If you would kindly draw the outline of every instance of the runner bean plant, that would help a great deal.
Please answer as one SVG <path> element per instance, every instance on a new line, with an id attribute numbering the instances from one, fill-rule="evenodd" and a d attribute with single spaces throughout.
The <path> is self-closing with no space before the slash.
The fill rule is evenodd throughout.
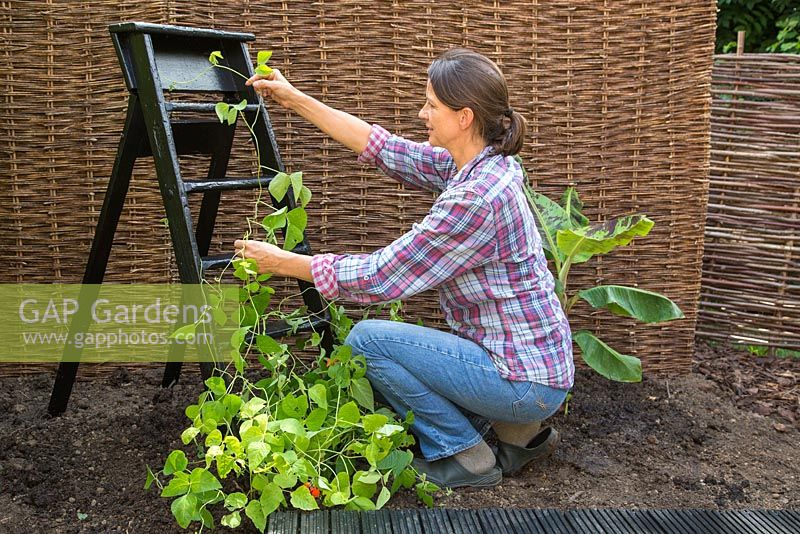
<path id="1" fill-rule="evenodd" d="M 232 261 L 233 273 L 240 283 L 236 290 L 211 290 L 209 300 L 215 324 L 236 326 L 225 353 L 216 355 L 216 374 L 205 381 L 206 389 L 184 410 L 189 424 L 180 436 L 184 447 L 169 452 L 161 471 L 148 470 L 146 490 L 155 485 L 163 498 L 172 499 L 171 511 L 183 529 L 198 521 L 201 529 L 215 527 L 215 515 L 223 526 L 235 528 L 248 519 L 260 532 L 265 530 L 269 515 L 281 508 L 313 510 L 323 507 L 342 507 L 349 510 L 379 510 L 400 488 L 414 488 L 419 498 L 429 506 L 438 487 L 420 477 L 411 464 L 413 455 L 409 448 L 415 442 L 408 430 L 414 419 L 410 412 L 403 420 L 386 408 L 376 406 L 372 389 L 366 377 L 366 360 L 343 342 L 353 323 L 341 306 L 329 305 L 334 340 L 332 353 L 325 352 L 319 331 L 302 341 L 301 347 L 317 354 L 313 361 L 298 359 L 289 345 L 264 333 L 266 322 L 281 319 L 296 328 L 309 319 L 305 307 L 286 313 L 272 301 L 275 290 L 269 285 L 271 274 L 259 274 L 252 258 Z M 291 250 L 302 241 L 308 219 L 305 208 L 313 196 L 300 173 L 277 172 L 267 188 L 277 202 L 292 194 L 297 207 L 276 209 L 259 195 L 245 237 L 263 232 L 263 239 L 276 245 L 282 235 L 284 249 Z M 246 99 L 238 104 L 218 103 L 216 109 L 219 120 L 232 126 L 241 118 L 252 135 L 254 126 L 245 119 Z M 258 52 L 256 73 L 268 75 L 271 52 Z M 209 55 L 210 68 L 221 68 L 247 78 L 223 64 L 222 54 L 216 50 Z M 232 300 L 237 304 L 233 313 L 223 312 L 223 303 Z M 180 328 L 173 336 L 195 331 L 197 323 Z M 398 305 L 391 306 L 391 318 L 398 319 Z M 221 289 L 221 276 L 213 283 Z M 253 134 L 258 161 L 259 147 Z"/>

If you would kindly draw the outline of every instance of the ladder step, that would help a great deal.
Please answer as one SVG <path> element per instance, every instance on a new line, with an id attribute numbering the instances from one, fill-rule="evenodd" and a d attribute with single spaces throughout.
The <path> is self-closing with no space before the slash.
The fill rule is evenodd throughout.
<path id="1" fill-rule="evenodd" d="M 216 103 L 205 103 L 183 102 L 165 102 L 165 108 L 167 112 L 179 111 L 215 112 Z M 262 106 L 259 104 L 248 104 L 245 108 L 246 111 L 255 111 L 257 110 Z"/>
<path id="2" fill-rule="evenodd" d="M 222 268 L 228 265 L 234 259 L 233 255 L 229 253 L 224 253 L 226 254 L 221 254 L 205 256 L 201 258 L 202 269 L 204 272 L 210 269 Z"/>
<path id="3" fill-rule="evenodd" d="M 222 268 L 228 265 L 235 257 L 229 253 L 222 253 L 213 255 L 203 256 L 201 259 L 202 269 L 204 272 L 210 269 Z M 310 255 L 310 247 L 302 243 L 300 243 L 291 251 L 298 254 Z"/>
<path id="4" fill-rule="evenodd" d="M 212 191 L 255 189 L 261 187 L 267 187 L 275 174 L 271 175 L 247 178 L 236 178 L 232 177 L 217 181 L 203 181 L 199 180 L 189 181 L 184 181 L 184 187 L 187 193 L 194 193 Z"/>
<path id="5" fill-rule="evenodd" d="M 330 316 L 327 310 L 322 315 L 317 316 L 311 315 L 309 320 L 303 323 L 296 328 L 295 333 L 300 333 L 312 331 L 320 331 L 330 323 Z M 257 334 L 265 334 L 277 339 L 292 334 L 292 327 L 287 324 L 286 321 L 281 320 L 279 321 L 268 321 L 262 331 Z M 253 337 L 253 333 L 249 333 L 246 341 L 249 343 L 254 343 Z"/>

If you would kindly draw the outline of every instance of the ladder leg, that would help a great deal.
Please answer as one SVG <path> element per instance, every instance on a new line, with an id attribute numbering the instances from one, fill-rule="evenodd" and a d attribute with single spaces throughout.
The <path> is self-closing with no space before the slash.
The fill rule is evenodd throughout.
<path id="1" fill-rule="evenodd" d="M 200 284 L 202 280 L 201 275 L 201 260 L 193 231 L 192 218 L 187 196 L 180 173 L 178 157 L 169 117 L 167 112 L 161 83 L 158 74 L 152 41 L 149 36 L 141 34 L 132 34 L 129 41 L 132 54 L 142 60 L 135 63 L 134 74 L 137 81 L 140 98 L 144 101 L 153 104 L 143 108 L 144 121 L 151 149 L 160 189 L 167 217 L 181 283 L 186 284 Z M 208 362 L 202 362 L 200 366 L 204 378 L 211 375 L 214 366 Z M 172 375 L 177 368 L 173 368 Z"/>
<path id="2" fill-rule="evenodd" d="M 220 201 L 220 191 L 204 193 L 197 228 L 196 239 L 198 246 L 200 256 L 208 255 L 214 224 Z M 168 360 L 165 366 L 162 382 L 162 387 L 170 387 L 178 382 L 182 368 L 185 345 L 170 344 Z M 213 367 L 207 362 L 200 362 L 201 374 L 204 380 L 212 375 Z"/>
<path id="3" fill-rule="evenodd" d="M 208 254 L 221 198 L 221 191 L 212 191 L 204 193 L 195 234 L 198 252 L 202 257 Z M 234 135 L 234 131 L 232 127 L 226 139 L 220 140 L 220 147 L 211 159 L 207 180 L 212 181 L 222 180 L 226 173 Z M 178 381 L 182 367 L 182 351 L 174 343 L 170 348 L 170 352 L 162 380 L 162 387 L 170 387 Z M 210 377 L 214 369 L 205 362 L 200 362 L 201 374 L 204 379 Z"/>
<path id="4" fill-rule="evenodd" d="M 100 284 L 103 280 L 118 222 L 120 218 L 136 158 L 145 134 L 141 108 L 137 96 L 133 93 L 129 99 L 126 121 L 112 173 L 99 217 L 82 284 Z M 60 362 L 56 376 L 48 408 L 50 415 L 59 415 L 66 410 L 79 365 L 78 361 Z"/>
<path id="5" fill-rule="evenodd" d="M 203 256 L 208 254 L 217 212 L 221 196 L 219 191 L 204 193 L 197 226 L 196 237 L 199 254 Z M 178 382 L 183 362 L 184 345 L 170 344 L 169 355 L 162 380 L 162 387 L 170 387 Z M 201 362 L 201 373 L 204 379 L 210 377 L 213 370 L 206 362 Z"/>

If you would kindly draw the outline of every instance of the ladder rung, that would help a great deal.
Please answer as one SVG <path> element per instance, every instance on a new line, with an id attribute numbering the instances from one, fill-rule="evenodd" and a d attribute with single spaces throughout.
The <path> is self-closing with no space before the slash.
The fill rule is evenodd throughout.
<path id="1" fill-rule="evenodd" d="M 204 272 L 210 269 L 221 268 L 227 266 L 236 257 L 229 253 L 222 253 L 224 254 L 209 255 L 201 258 L 202 269 Z M 310 248 L 303 243 L 300 243 L 291 251 L 298 254 L 310 255 Z"/>
<path id="2" fill-rule="evenodd" d="M 246 178 L 228 178 L 218 181 L 184 181 L 184 187 L 187 193 L 193 193 L 211 191 L 236 190 L 255 189 L 261 187 L 267 187 L 274 175 L 264 176 Z"/>
<path id="3" fill-rule="evenodd" d="M 219 268 L 224 267 L 230 263 L 234 258 L 233 254 L 228 253 L 224 254 L 221 254 L 205 256 L 201 258 L 202 270 L 205 271 L 211 269 Z"/>
<path id="4" fill-rule="evenodd" d="M 299 333 L 311 331 L 319 331 L 330 322 L 330 316 L 327 310 L 321 315 L 312 315 L 309 320 L 296 328 L 295 333 Z M 263 329 L 255 334 L 265 334 L 275 338 L 282 337 L 292 333 L 292 329 L 284 320 L 279 321 L 268 321 Z M 254 343 L 253 337 L 254 333 L 249 333 L 246 339 L 247 343 Z"/>
<path id="5" fill-rule="evenodd" d="M 167 112 L 179 111 L 214 112 L 216 104 L 212 103 L 179 102 L 165 102 L 165 108 Z M 248 104 L 245 108 L 246 111 L 255 111 L 260 108 L 260 104 Z"/>

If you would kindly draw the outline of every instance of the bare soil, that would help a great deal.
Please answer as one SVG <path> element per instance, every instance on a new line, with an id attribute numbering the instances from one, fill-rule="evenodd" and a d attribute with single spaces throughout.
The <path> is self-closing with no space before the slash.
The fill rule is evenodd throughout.
<path id="1" fill-rule="evenodd" d="M 550 421 L 561 433 L 562 443 L 554 456 L 489 490 L 456 490 L 437 499 L 437 505 L 459 508 L 490 507 L 749 508 L 800 509 L 800 464 L 797 451 L 800 398 L 800 361 L 753 356 L 745 352 L 699 344 L 693 374 L 668 378 L 646 378 L 641 384 L 614 384 L 586 371 L 579 371 L 567 416 L 562 412 Z M 160 371 L 118 369 L 109 376 L 78 381 L 67 413 L 54 419 L 45 414 L 53 378 L 52 373 L 0 380 L 0 532 L 183 532 L 172 519 L 168 500 L 143 490 L 147 464 L 158 468 L 169 450 L 180 445 L 179 436 L 186 423 L 182 410 L 199 394 L 200 382 L 198 374 L 186 374 L 182 383 L 167 391 L 159 388 Z M 405 492 L 389 503 L 392 508 L 419 506 L 414 495 Z"/>

